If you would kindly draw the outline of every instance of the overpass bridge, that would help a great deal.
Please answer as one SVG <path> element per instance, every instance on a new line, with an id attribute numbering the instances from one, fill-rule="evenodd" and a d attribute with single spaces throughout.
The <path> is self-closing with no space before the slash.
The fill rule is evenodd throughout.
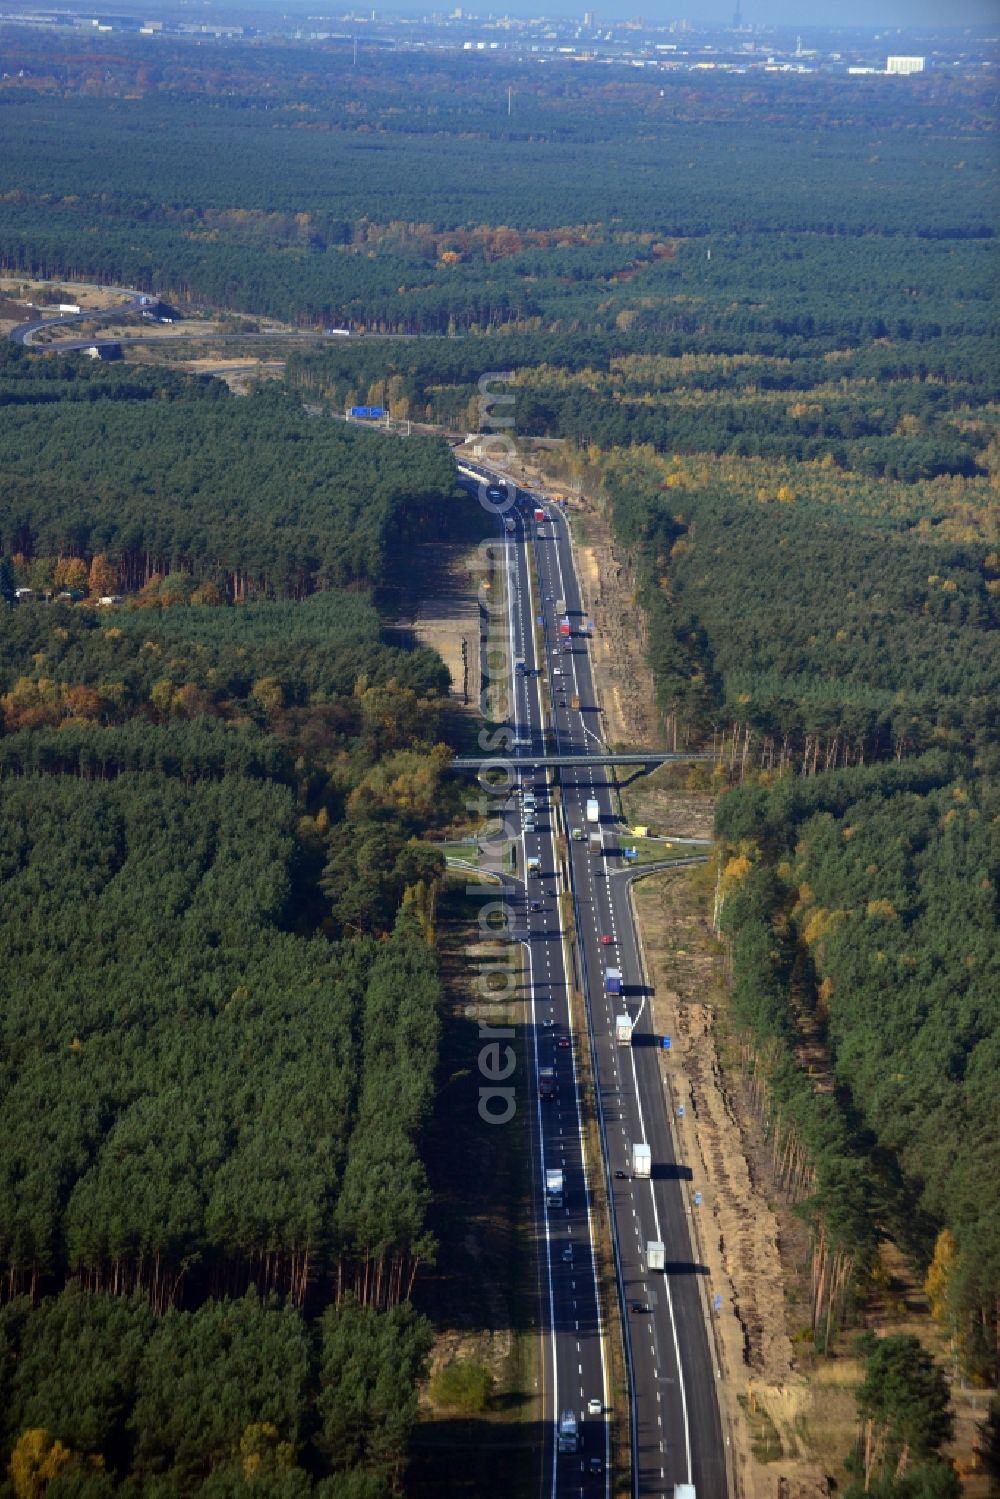
<path id="1" fill-rule="evenodd" d="M 605 767 L 640 767 L 648 771 L 666 764 L 716 761 L 717 756 L 710 752 L 683 752 L 637 751 L 621 752 L 584 750 L 568 753 L 541 753 L 520 748 L 510 753 L 498 753 L 492 756 L 456 756 L 448 767 L 452 772 L 473 774 L 511 766 L 537 770 L 553 768 L 570 768 L 581 765 Z"/>

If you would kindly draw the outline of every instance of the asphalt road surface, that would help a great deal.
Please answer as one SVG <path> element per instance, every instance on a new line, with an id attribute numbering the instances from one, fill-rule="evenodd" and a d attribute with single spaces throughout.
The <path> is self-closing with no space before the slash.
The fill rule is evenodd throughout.
<path id="1" fill-rule="evenodd" d="M 558 772 L 574 906 L 599 1092 L 634 1404 L 633 1456 L 636 1494 L 673 1497 L 675 1485 L 692 1484 L 699 1499 L 725 1499 L 727 1479 L 713 1355 L 708 1333 L 709 1305 L 704 1268 L 694 1259 L 684 1181 L 691 1172 L 675 1157 L 663 1077 L 673 1063 L 653 1031 L 650 996 L 645 993 L 609 772 L 584 760 Z M 525 763 L 521 789 L 533 782 L 535 815 L 510 814 L 523 859 L 539 858 L 542 876 L 528 876 L 525 920 L 533 987 L 533 1045 L 536 1066 L 555 1066 L 558 1092 L 554 1102 L 538 1101 L 536 1125 L 545 1169 L 561 1164 L 567 1177 L 564 1207 L 546 1211 L 546 1260 L 553 1336 L 547 1354 L 547 1412 L 557 1415 L 566 1403 L 582 1410 L 592 1392 L 601 1393 L 603 1376 L 588 1232 L 589 1205 L 583 1193 L 573 1059 L 580 1037 L 564 1048 L 569 1023 L 565 969 L 556 900 L 553 812 L 543 773 L 530 773 L 530 755 L 545 748 L 539 691 L 541 672 L 551 691 L 553 749 L 586 754 L 603 748 L 581 600 L 567 524 L 554 504 L 521 494 L 507 548 L 510 565 L 510 648 L 525 667 L 514 679 L 515 757 Z M 603 1493 L 607 1478 L 587 1472 L 591 1456 L 606 1461 L 604 1422 L 584 1416 L 579 1454 L 553 1454 L 552 1493 Z M 649 1145 L 652 1165 L 649 1178 L 633 1176 L 632 1146 Z M 633 1021 L 631 1045 L 616 1040 L 616 1017 L 622 1013 Z M 662 1244 L 666 1270 L 650 1269 L 647 1245 Z M 528 548 L 534 548 L 539 586 L 533 595 L 528 570 Z M 607 994 L 609 968 L 622 974 L 622 994 Z M 544 634 L 544 654 L 535 655 L 535 619 Z M 571 633 L 559 633 L 562 603 Z M 533 520 L 536 505 L 546 513 L 541 524 Z M 565 1245 L 572 1245 L 573 1260 L 563 1260 Z"/>

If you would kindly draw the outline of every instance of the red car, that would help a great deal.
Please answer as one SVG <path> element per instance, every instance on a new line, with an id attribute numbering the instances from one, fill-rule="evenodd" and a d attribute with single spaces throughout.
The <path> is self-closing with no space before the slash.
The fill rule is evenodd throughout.
<path id="1" fill-rule="evenodd" d="M 600 937 L 601 944 L 605 946 L 609 946 L 613 944 L 614 940 L 612 936 L 607 934 L 605 934 Z"/>
<path id="2" fill-rule="evenodd" d="M 571 1044 L 568 1036 L 563 1035 L 558 1038 L 557 1045 L 559 1049 L 569 1049 Z"/>

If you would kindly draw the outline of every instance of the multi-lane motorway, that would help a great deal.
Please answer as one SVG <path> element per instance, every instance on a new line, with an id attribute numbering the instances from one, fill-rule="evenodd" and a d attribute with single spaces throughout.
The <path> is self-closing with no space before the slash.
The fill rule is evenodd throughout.
<path id="1" fill-rule="evenodd" d="M 541 685 L 548 684 L 554 749 L 584 756 L 603 747 L 581 599 L 566 521 L 554 506 L 523 494 L 508 536 L 508 625 L 512 660 L 525 663 L 513 678 L 514 759 L 524 764 L 508 825 L 520 848 L 524 911 L 523 928 L 531 995 L 530 1022 L 540 1194 L 544 1198 L 544 1169 L 563 1168 L 566 1186 L 561 1206 L 544 1205 L 544 1290 L 549 1312 L 545 1355 L 546 1411 L 553 1424 L 552 1449 L 546 1456 L 546 1491 L 559 1495 L 607 1493 L 608 1392 L 591 1245 L 593 1222 L 584 1176 L 576 1075 L 577 1047 L 592 1046 L 606 1160 L 588 1162 L 591 1172 L 606 1170 L 626 1328 L 626 1352 L 633 1395 L 633 1488 L 638 1495 L 673 1496 L 678 1485 L 692 1485 L 698 1499 L 725 1499 L 727 1480 L 704 1276 L 693 1253 L 682 1163 L 675 1159 L 663 1073 L 670 1059 L 655 1036 L 617 835 L 617 818 L 609 772 L 586 761 L 559 770 L 552 785 L 531 768 L 531 754 L 545 748 Z M 559 892 L 568 872 L 590 1036 L 573 1035 Z M 581 1429 L 579 1452 L 558 1453 L 554 1423 L 565 1408 L 574 1409 Z M 634 1142 L 651 1147 L 652 1176 L 635 1179 L 631 1167 Z M 557 1093 L 552 1100 L 538 1098 L 538 1069 L 555 1070 Z M 631 1046 L 616 1043 L 615 1019 L 626 1010 L 634 1021 Z M 666 1271 L 648 1267 L 647 1244 L 664 1244 Z M 605 995 L 608 968 L 622 972 L 623 995 Z M 573 630 L 568 640 L 559 633 L 561 604 Z M 598 824 L 587 819 L 587 801 L 597 802 Z M 557 862 L 556 830 L 563 834 L 561 871 Z M 536 503 L 546 512 L 543 523 L 533 520 Z M 529 575 L 529 551 L 535 555 L 535 580 Z M 536 651 L 536 620 L 545 644 Z M 600 852 L 594 846 L 595 825 L 602 835 Z M 527 872 L 537 859 L 541 874 Z"/>
<path id="2" fill-rule="evenodd" d="M 545 776 L 522 772 L 509 816 L 509 830 L 519 846 L 519 870 L 523 879 L 515 928 L 524 945 L 530 1001 L 529 1034 L 539 1205 L 543 1230 L 544 1389 L 549 1441 L 545 1453 L 544 1490 L 554 1496 L 609 1493 L 609 1383 L 598 1297 L 592 1207 L 588 1191 L 577 1075 L 579 1037 L 574 1034 L 567 952 L 559 904 L 555 810 Z M 512 678 L 512 718 L 518 740 L 514 753 L 543 748 L 541 683 L 545 662 L 536 657 L 533 619 L 541 604 L 532 588 L 523 526 L 519 520 L 508 551 L 506 602 L 510 657 L 525 664 Z M 569 1411 L 577 1424 L 576 1451 L 559 1451 L 555 1425 Z M 549 1200 L 545 1172 L 563 1172 L 561 1201 Z M 552 1097 L 540 1097 L 539 1076 L 550 1067 L 554 1076 Z M 537 861 L 539 873 L 527 875 L 529 861 Z"/>

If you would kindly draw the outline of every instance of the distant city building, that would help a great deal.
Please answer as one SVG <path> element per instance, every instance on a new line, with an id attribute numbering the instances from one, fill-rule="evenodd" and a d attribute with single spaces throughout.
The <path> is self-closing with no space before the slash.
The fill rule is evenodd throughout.
<path id="1" fill-rule="evenodd" d="M 583 17 L 583 23 L 584 27 L 591 29 L 595 26 L 595 13 L 592 11 L 585 11 Z"/>
<path id="2" fill-rule="evenodd" d="M 888 56 L 886 67 L 886 74 L 907 75 L 922 72 L 925 68 L 925 58 L 913 56 Z"/>

